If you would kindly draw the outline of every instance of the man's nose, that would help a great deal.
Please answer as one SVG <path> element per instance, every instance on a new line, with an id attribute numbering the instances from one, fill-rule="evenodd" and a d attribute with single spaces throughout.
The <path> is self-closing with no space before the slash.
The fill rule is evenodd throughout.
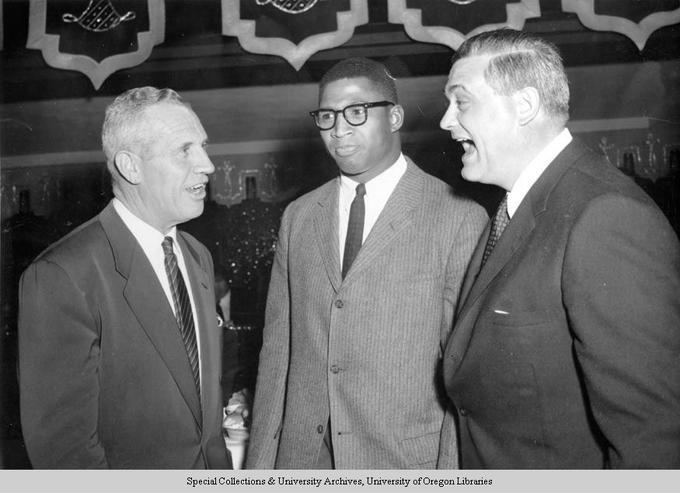
<path id="1" fill-rule="evenodd" d="M 198 159 L 195 169 L 197 173 L 210 174 L 214 173 L 215 167 L 210 158 L 205 147 L 200 150 L 201 154 Z"/>
<path id="2" fill-rule="evenodd" d="M 458 125 L 457 110 L 454 104 L 450 104 L 442 118 L 440 122 L 440 127 L 444 130 L 450 130 Z"/>
<path id="3" fill-rule="evenodd" d="M 333 136 L 338 137 L 343 136 L 347 134 L 352 132 L 352 126 L 346 120 L 343 113 L 341 112 L 337 114 L 335 124 L 331 131 Z"/>

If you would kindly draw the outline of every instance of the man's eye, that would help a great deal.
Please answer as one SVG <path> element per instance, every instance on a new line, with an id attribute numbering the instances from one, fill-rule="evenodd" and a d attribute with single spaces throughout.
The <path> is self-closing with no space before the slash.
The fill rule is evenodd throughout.
<path id="1" fill-rule="evenodd" d="M 329 112 L 322 112 L 318 114 L 318 117 L 320 121 L 328 121 L 332 120 L 333 116 L 334 116 L 333 113 Z"/>
<path id="2" fill-rule="evenodd" d="M 359 106 L 357 107 L 353 107 L 349 109 L 350 114 L 354 117 L 362 117 L 364 114 L 365 109 L 363 107 Z"/>

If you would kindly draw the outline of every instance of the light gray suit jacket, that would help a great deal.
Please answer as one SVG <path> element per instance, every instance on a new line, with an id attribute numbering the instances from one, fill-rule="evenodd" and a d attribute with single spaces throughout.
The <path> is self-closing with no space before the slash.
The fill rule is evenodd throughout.
<path id="1" fill-rule="evenodd" d="M 247 461 L 247 468 L 314 468 L 330 416 L 335 464 L 337 469 L 433 468 L 437 466 L 455 467 L 457 462 L 454 422 L 445 419 L 445 403 L 439 373 L 443 345 L 449 332 L 461 282 L 473 250 L 488 219 L 482 208 L 469 200 L 455 197 L 449 186 L 424 172 L 408 159 L 408 167 L 359 252 L 346 278 L 342 280 L 338 240 L 338 177 L 290 204 L 284 214 L 271 278 L 253 413 L 254 418 Z"/>

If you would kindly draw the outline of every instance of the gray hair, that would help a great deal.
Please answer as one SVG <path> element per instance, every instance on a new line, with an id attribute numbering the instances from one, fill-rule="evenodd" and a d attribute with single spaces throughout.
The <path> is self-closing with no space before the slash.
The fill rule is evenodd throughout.
<path id="1" fill-rule="evenodd" d="M 508 95 L 525 87 L 534 87 L 538 91 L 541 102 L 549 115 L 565 124 L 569 117 L 569 90 L 568 81 L 561 57 L 555 45 L 543 39 L 525 32 L 508 29 L 500 29 L 479 34 L 468 39 L 460 46 L 453 58 L 453 63 L 465 57 L 487 55 L 492 56 L 485 71 L 485 81 L 499 94 Z"/>
<path id="2" fill-rule="evenodd" d="M 145 110 L 152 106 L 162 103 L 176 104 L 190 108 L 174 90 L 167 88 L 163 89 L 147 86 L 128 90 L 117 97 L 106 109 L 102 132 L 102 145 L 107 161 L 107 166 L 115 180 L 113 163 L 116 153 L 122 150 L 130 150 L 143 151 L 147 143 L 145 139 L 146 133 L 138 131 L 138 125 L 144 117 Z"/>

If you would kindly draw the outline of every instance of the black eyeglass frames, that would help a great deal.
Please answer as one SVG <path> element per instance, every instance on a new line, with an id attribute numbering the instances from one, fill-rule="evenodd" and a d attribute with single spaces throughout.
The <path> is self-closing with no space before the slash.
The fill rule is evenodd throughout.
<path id="1" fill-rule="evenodd" d="M 337 115 L 341 113 L 347 122 L 353 126 L 360 126 L 367 122 L 368 114 L 368 108 L 394 105 L 395 103 L 386 100 L 377 102 L 359 103 L 351 104 L 340 110 L 335 110 L 326 108 L 322 108 L 309 112 L 313 118 L 316 126 L 321 130 L 329 130 L 335 127 Z"/>

